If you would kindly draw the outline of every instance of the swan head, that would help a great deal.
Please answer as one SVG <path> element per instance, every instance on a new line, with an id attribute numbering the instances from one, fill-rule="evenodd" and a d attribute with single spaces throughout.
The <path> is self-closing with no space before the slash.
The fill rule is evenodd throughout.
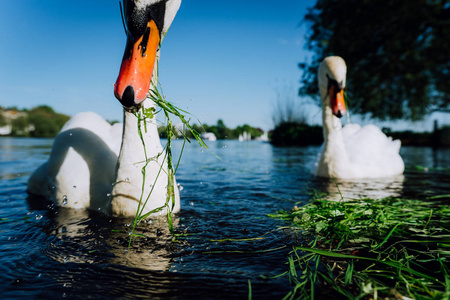
<path id="1" fill-rule="evenodd" d="M 114 86 L 114 92 L 115 96 L 125 108 L 132 108 L 139 105 L 146 99 L 149 89 L 154 66 L 161 42 L 168 30 L 181 4 L 181 0 L 123 0 L 123 19 L 125 28 L 127 35 L 127 41 L 118 77 Z"/>
<path id="2" fill-rule="evenodd" d="M 343 91 L 346 83 L 346 73 L 347 69 L 345 61 L 340 56 L 328 56 L 319 65 L 318 75 L 319 89 L 327 92 L 322 95 L 322 103 L 323 107 L 330 106 L 333 114 L 339 118 L 343 116 L 346 112 L 346 108 L 345 104 Z"/>

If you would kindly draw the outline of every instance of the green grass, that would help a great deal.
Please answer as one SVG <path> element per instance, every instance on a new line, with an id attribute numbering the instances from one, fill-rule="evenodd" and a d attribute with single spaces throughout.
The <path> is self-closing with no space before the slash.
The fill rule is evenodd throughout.
<path id="1" fill-rule="evenodd" d="M 138 207 L 135 217 L 130 235 L 129 246 L 131 245 L 132 238 L 138 236 L 135 232 L 136 226 L 143 220 L 147 218 L 151 215 L 166 209 L 167 213 L 166 215 L 170 232 L 174 236 L 172 213 L 175 203 L 175 176 L 183 151 L 186 142 L 192 142 L 185 134 L 186 129 L 188 129 L 201 147 L 208 149 L 207 145 L 201 138 L 199 133 L 191 126 L 190 121 L 186 116 L 190 113 L 177 107 L 165 99 L 160 86 L 156 86 L 152 83 L 147 100 L 153 101 L 156 107 L 146 108 L 141 107 L 135 111 L 135 115 L 138 121 L 138 131 L 143 147 L 145 155 L 145 163 L 142 169 L 143 182 L 142 186 L 142 190 Z M 147 165 L 152 161 L 158 159 L 160 155 L 164 155 L 163 161 L 167 164 L 167 172 L 163 168 L 163 163 L 160 167 L 155 182 L 157 181 L 161 172 L 166 172 L 168 180 L 167 185 L 167 197 L 164 205 L 145 213 L 144 210 L 150 198 L 153 188 L 148 195 L 144 195 L 145 186 L 146 170 Z M 165 125 L 167 137 L 167 141 L 163 152 L 159 153 L 157 157 L 147 157 L 146 146 L 143 137 L 144 132 L 147 132 L 147 122 L 154 118 L 156 113 L 163 113 L 165 118 Z M 178 131 L 173 125 L 172 116 L 177 118 L 183 123 L 183 129 L 182 133 L 184 140 L 180 156 L 175 166 L 173 162 L 171 144 L 172 140 L 176 138 Z M 156 186 L 156 183 L 151 186 Z"/>
<path id="2" fill-rule="evenodd" d="M 297 242 L 289 256 L 287 271 L 279 276 L 288 276 L 293 287 L 285 299 L 319 299 L 321 294 L 329 296 L 338 293 L 338 298 L 353 299 L 435 299 L 448 299 L 450 295 L 449 261 L 450 257 L 450 207 L 443 203 L 442 199 L 449 196 L 441 196 L 424 200 L 388 198 L 377 200 L 369 199 L 335 202 L 316 198 L 310 203 L 302 207 L 296 207 L 291 211 L 282 211 L 270 216 L 288 221 L 289 226 L 297 237 Z"/>

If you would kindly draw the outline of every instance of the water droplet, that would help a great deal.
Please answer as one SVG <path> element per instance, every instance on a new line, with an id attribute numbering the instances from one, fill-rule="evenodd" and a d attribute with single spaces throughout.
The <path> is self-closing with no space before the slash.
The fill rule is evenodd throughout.
<path id="1" fill-rule="evenodd" d="M 67 205 L 68 201 L 68 199 L 67 195 L 64 195 L 63 198 L 63 202 L 62 203 L 63 205 Z"/>
<path id="2" fill-rule="evenodd" d="M 227 145 L 223 145 L 222 149 L 223 148 L 227 148 Z"/>
<path id="3" fill-rule="evenodd" d="M 203 153 L 205 151 L 201 150 L 200 153 Z"/>
<path id="4" fill-rule="evenodd" d="M 40 214 L 39 214 L 35 216 L 36 220 L 38 220 L 42 219 L 43 216 Z"/>
<path id="5" fill-rule="evenodd" d="M 129 182 L 130 181 L 129 178 L 125 178 L 124 180 L 125 182 Z"/>
<path id="6" fill-rule="evenodd" d="M 99 206 L 98 211 L 101 211 L 101 208 Z"/>
<path id="7" fill-rule="evenodd" d="M 110 197 L 111 195 L 111 193 L 107 193 L 107 197 Z"/>
<path id="8" fill-rule="evenodd" d="M 178 186 L 179 191 L 181 191 L 185 188 L 180 184 L 176 185 Z"/>
<path id="9" fill-rule="evenodd" d="M 190 201 L 189 204 L 190 206 L 194 206 L 194 202 L 192 201 Z"/>

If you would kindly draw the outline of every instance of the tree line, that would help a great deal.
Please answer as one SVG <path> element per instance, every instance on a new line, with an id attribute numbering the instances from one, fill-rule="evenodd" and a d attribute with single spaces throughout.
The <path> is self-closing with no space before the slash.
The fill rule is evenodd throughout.
<path id="1" fill-rule="evenodd" d="M 11 129 L 8 136 L 27 137 L 55 137 L 59 132 L 63 126 L 70 118 L 70 116 L 55 112 L 50 106 L 42 105 L 29 110 L 25 109 L 21 110 L 15 107 L 0 108 L 0 128 L 8 125 Z M 246 124 L 237 127 L 233 129 L 227 127 L 223 120 L 219 119 L 215 125 L 201 124 L 203 125 L 193 124 L 193 128 L 199 133 L 208 132 L 214 133 L 217 139 L 236 139 L 245 132 L 249 133 L 254 138 L 258 137 L 264 134 L 262 130 Z M 158 130 L 162 138 L 166 137 L 164 126 L 160 126 Z M 189 132 L 188 136 L 192 137 Z"/>
<path id="2" fill-rule="evenodd" d="M 201 124 L 203 125 L 196 124 L 191 125 L 199 134 L 206 132 L 214 133 L 217 139 L 238 139 L 240 135 L 246 132 L 250 134 L 252 138 L 260 137 L 264 133 L 261 129 L 253 127 L 247 124 L 241 125 L 233 129 L 227 127 L 222 119 L 219 119 L 215 125 Z M 161 126 L 158 130 L 161 138 L 167 138 L 167 135 L 165 131 L 165 127 Z M 192 134 L 188 131 L 185 132 L 188 138 L 193 138 Z"/>
<path id="3" fill-rule="evenodd" d="M 56 113 L 51 107 L 44 105 L 29 109 L 20 110 L 16 107 L 2 108 L 0 110 L 0 127 L 10 127 L 10 131 L 9 136 L 34 137 L 52 137 L 56 136 L 62 127 L 70 118 L 69 116 L 60 113 Z"/>

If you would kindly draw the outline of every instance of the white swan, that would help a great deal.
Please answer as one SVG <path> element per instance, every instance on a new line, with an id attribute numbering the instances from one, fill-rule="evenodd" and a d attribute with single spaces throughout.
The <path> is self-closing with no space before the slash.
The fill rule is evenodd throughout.
<path id="1" fill-rule="evenodd" d="M 125 0 L 123 4 L 127 36 L 127 43 L 119 75 L 114 88 L 115 95 L 125 108 L 123 125 L 116 124 L 112 126 L 95 113 L 89 112 L 77 114 L 67 122 L 55 139 L 49 159 L 30 176 L 27 190 L 29 194 L 41 196 L 59 206 L 97 210 L 107 214 L 129 217 L 135 215 L 144 189 L 142 203 L 150 196 L 143 212 L 146 213 L 166 204 L 168 189 L 167 162 L 159 137 L 155 119 L 148 120 L 146 125 L 147 131 L 142 130 L 146 153 L 138 133 L 138 120 L 132 111 L 141 107 L 148 108 L 155 105 L 152 101 L 146 99 L 151 80 L 157 84 L 157 65 L 159 58 L 159 45 L 172 22 L 182 0 Z M 179 193 L 175 182 L 174 201 L 171 211 L 174 213 L 180 210 Z M 151 160 L 146 168 L 145 183 L 142 172 L 146 157 Z M 165 208 L 159 214 L 168 212 Z M 141 120 L 142 129 L 145 126 Z"/>
<path id="2" fill-rule="evenodd" d="M 320 94 L 322 101 L 323 115 L 323 130 L 324 142 L 318 161 L 312 170 L 317 176 L 347 179 L 387 177 L 402 174 L 404 170 L 404 164 L 399 152 L 401 144 L 399 140 L 393 140 L 387 136 L 377 127 L 373 125 L 367 125 L 363 127 L 357 124 L 348 124 L 343 128 L 339 118 L 347 112 L 344 101 L 343 90 L 345 88 L 347 67 L 342 57 L 332 56 L 324 59 L 319 66 L 318 75 Z"/>

